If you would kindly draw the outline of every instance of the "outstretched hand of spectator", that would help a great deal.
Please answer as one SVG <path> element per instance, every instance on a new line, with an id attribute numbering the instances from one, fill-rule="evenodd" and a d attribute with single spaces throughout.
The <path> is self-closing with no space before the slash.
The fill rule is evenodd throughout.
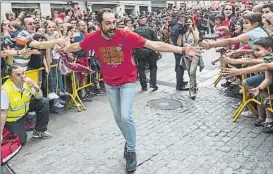
<path id="1" fill-rule="evenodd" d="M 260 91 L 258 87 L 257 88 L 253 88 L 248 90 L 249 93 L 255 96 L 255 97 L 259 95 Z"/>
<path id="2" fill-rule="evenodd" d="M 221 70 L 221 74 L 224 76 L 233 76 L 242 75 L 241 71 L 239 70 L 241 69 L 238 69 L 230 65 L 229 66 L 228 64 L 229 68 L 222 68 Z"/>
<path id="3" fill-rule="evenodd" d="M 200 47 L 207 49 L 209 49 L 213 47 L 211 43 L 207 42 L 202 42 L 198 45 L 200 45 Z"/>
<path id="4" fill-rule="evenodd" d="M 200 57 L 202 52 L 200 47 L 193 47 L 193 44 L 188 44 L 186 48 L 185 49 L 185 54 L 189 56 L 191 56 L 195 58 L 199 58 Z"/>

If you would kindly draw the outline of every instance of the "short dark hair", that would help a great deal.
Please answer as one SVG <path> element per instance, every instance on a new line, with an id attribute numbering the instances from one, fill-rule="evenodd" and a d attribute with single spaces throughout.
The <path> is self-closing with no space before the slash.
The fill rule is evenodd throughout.
<path id="1" fill-rule="evenodd" d="M 257 45 L 262 47 L 266 49 L 267 49 L 271 48 L 273 51 L 273 38 L 271 37 L 264 37 L 260 39 L 255 42 L 254 41 L 254 45 Z"/>
<path id="2" fill-rule="evenodd" d="M 11 76 L 12 76 L 12 73 L 14 69 L 22 68 L 20 66 L 16 65 L 12 65 L 8 67 L 8 75 Z"/>
<path id="3" fill-rule="evenodd" d="M 38 33 L 36 33 L 35 35 L 34 33 L 33 40 L 39 41 L 40 39 L 44 40 L 48 40 L 47 39 L 45 36 Z"/>
<path id="4" fill-rule="evenodd" d="M 104 8 L 102 9 L 98 12 L 98 13 L 96 17 L 96 21 L 100 23 L 101 24 L 103 20 L 103 17 L 104 13 L 113 13 L 113 11 L 109 8 Z"/>
<path id="5" fill-rule="evenodd" d="M 272 13 L 273 11 L 273 3 L 270 3 L 268 4 L 263 5 L 262 9 L 263 8 L 269 8 Z"/>
<path id="6" fill-rule="evenodd" d="M 218 20 L 223 21 L 225 19 L 223 15 L 218 14 L 218 15 L 215 16 L 215 19 L 220 19 Z"/>
<path id="7" fill-rule="evenodd" d="M 249 20 L 250 23 L 253 24 L 257 22 L 258 24 L 258 26 L 263 26 L 262 17 L 263 16 L 259 14 L 254 12 L 249 12 L 245 13 L 242 17 L 243 19 L 248 20 Z"/>

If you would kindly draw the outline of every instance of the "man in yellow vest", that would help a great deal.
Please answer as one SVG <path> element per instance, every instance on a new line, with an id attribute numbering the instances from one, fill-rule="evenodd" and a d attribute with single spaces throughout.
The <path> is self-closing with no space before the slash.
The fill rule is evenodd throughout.
<path id="1" fill-rule="evenodd" d="M 10 77 L 1 87 L 1 122 L 0 126 L 1 136 L 5 125 L 10 132 L 19 136 L 21 141 L 22 146 L 26 144 L 27 138 L 27 134 L 25 128 L 25 116 L 28 111 L 36 111 L 36 126 L 32 136 L 35 138 L 52 138 L 52 134 L 47 131 L 47 127 L 49 120 L 49 103 L 47 99 L 43 97 L 42 92 L 38 85 L 31 79 L 26 77 L 26 73 L 25 68 L 18 66 L 10 66 L 9 73 Z"/>

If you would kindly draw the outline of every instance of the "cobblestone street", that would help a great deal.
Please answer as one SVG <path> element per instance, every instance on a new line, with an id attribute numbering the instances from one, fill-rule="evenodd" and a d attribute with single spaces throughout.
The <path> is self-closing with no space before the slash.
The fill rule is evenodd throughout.
<path id="1" fill-rule="evenodd" d="M 169 85 L 163 85 L 159 83 L 159 90 L 155 92 L 142 92 L 139 83 L 137 89 L 137 93 L 134 104 L 133 111 L 137 132 L 137 157 L 139 165 L 135 174 L 147 174 L 151 173 L 162 174 L 238 174 L 273 174 L 273 135 L 261 133 L 262 128 L 258 128 L 253 125 L 254 117 L 240 116 L 236 123 L 232 123 L 232 115 L 235 110 L 231 106 L 239 102 L 240 100 L 219 95 L 218 90 L 211 85 L 219 72 L 217 68 L 208 65 L 202 72 L 198 72 L 199 89 L 196 101 L 189 100 L 188 91 L 180 92 L 175 90 L 174 54 L 165 53 L 158 63 L 158 80 L 162 82 L 168 82 Z M 64 114 L 52 115 L 49 125 L 49 130 L 53 133 L 54 137 L 48 140 L 29 140 L 16 157 L 10 161 L 11 167 L 19 174 L 125 174 L 125 159 L 123 158 L 124 140 L 116 124 L 106 96 L 95 97 L 91 103 L 86 103 L 87 111 L 79 112 L 75 109 L 65 111 Z M 162 110 L 149 107 L 146 103 L 155 99 L 173 99 L 182 103 L 182 107 L 174 110 Z"/>

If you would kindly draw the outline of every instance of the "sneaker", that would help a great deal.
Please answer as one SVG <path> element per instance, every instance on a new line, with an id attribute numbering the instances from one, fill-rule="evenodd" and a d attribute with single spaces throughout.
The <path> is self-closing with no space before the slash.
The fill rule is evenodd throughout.
<path id="1" fill-rule="evenodd" d="M 58 96 L 63 97 L 67 94 L 64 92 L 62 91 L 64 90 L 59 90 L 58 92 Z"/>
<path id="2" fill-rule="evenodd" d="M 26 131 L 33 131 L 35 128 L 35 124 L 34 124 L 30 121 L 26 121 L 25 123 L 25 127 Z"/>
<path id="3" fill-rule="evenodd" d="M 273 121 L 271 122 L 265 122 L 264 125 L 262 132 L 265 133 L 273 133 Z"/>
<path id="4" fill-rule="evenodd" d="M 142 87 L 142 91 L 147 91 L 147 87 L 143 86 L 145 87 Z"/>
<path id="5" fill-rule="evenodd" d="M 55 99 L 59 99 L 59 97 L 56 93 L 52 92 L 54 93 L 49 93 L 48 95 L 48 99 L 51 100 Z"/>
<path id="6" fill-rule="evenodd" d="M 82 101 L 87 102 L 92 102 L 93 100 L 92 99 L 88 97 L 88 95 L 83 96 L 85 97 L 80 97 Z"/>
<path id="7" fill-rule="evenodd" d="M 154 91 L 158 90 L 158 86 L 156 85 L 150 85 L 150 88 L 153 88 L 153 92 Z"/>
<path id="8" fill-rule="evenodd" d="M 190 97 L 193 101 L 194 100 L 196 99 L 197 89 L 196 88 L 193 88 L 189 90 Z"/>
<path id="9" fill-rule="evenodd" d="M 58 102 L 54 104 L 54 107 L 59 108 L 57 109 L 61 109 L 64 108 L 64 104 L 63 106 L 58 100 Z"/>
<path id="10" fill-rule="evenodd" d="M 260 127 L 264 126 L 265 122 L 264 124 L 265 121 L 266 120 L 259 117 L 256 121 L 255 119 L 254 125 L 258 127 Z"/>
<path id="11" fill-rule="evenodd" d="M 36 138 L 49 139 L 53 137 L 53 135 L 47 131 L 41 132 L 39 132 L 35 130 L 33 133 L 33 138 Z"/>
<path id="12" fill-rule="evenodd" d="M 228 81 L 220 85 L 223 87 L 226 88 L 230 86 L 231 84 L 232 83 Z"/>
<path id="13" fill-rule="evenodd" d="M 97 93 L 95 94 L 99 96 L 106 95 L 106 94 L 103 90 L 99 89 L 96 89 L 95 93 Z"/>
<path id="14" fill-rule="evenodd" d="M 61 99 L 59 99 L 59 103 L 62 105 L 65 105 L 66 103 L 67 102 Z"/>
<path id="15" fill-rule="evenodd" d="M 127 172 L 132 172 L 136 170 L 137 166 L 136 153 L 134 152 L 127 152 L 128 154 L 126 160 L 127 161 L 126 164 L 126 168 Z"/>

